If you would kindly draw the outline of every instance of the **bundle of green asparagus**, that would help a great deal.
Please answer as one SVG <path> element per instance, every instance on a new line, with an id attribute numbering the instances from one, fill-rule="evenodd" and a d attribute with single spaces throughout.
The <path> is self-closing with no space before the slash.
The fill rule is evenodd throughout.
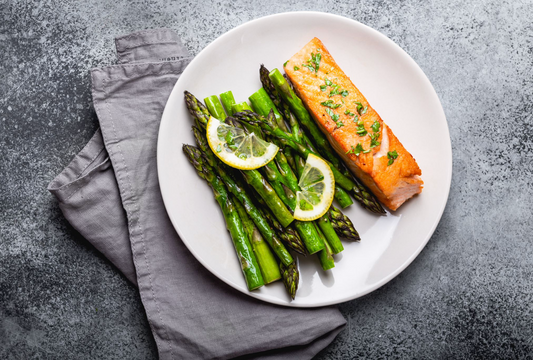
<path id="1" fill-rule="evenodd" d="M 261 64 L 260 77 L 263 87 L 249 97 L 251 106 L 246 102 L 236 103 L 231 91 L 205 98 L 205 105 L 189 92 L 185 92 L 186 105 L 194 121 L 193 132 L 197 146 L 183 145 L 184 152 L 200 177 L 209 184 L 221 209 L 238 256 L 248 289 L 252 290 L 281 279 L 290 297 L 294 299 L 298 288 L 299 274 L 297 263 L 293 254 L 308 255 L 317 254 L 323 269 L 328 270 L 335 266 L 333 255 L 339 253 L 344 249 L 340 238 L 353 241 L 360 241 L 359 234 L 348 217 L 332 204 L 321 217 L 310 222 L 294 219 L 297 199 L 308 156 L 312 154 L 326 161 L 335 179 L 334 196 L 342 209 L 353 204 L 350 194 L 366 209 L 375 213 L 384 213 L 383 209 L 377 200 L 350 173 L 331 148 L 326 138 L 318 128 L 284 76 L 276 69 L 270 72 Z M 205 131 L 211 116 L 229 126 L 242 136 L 247 136 L 260 144 L 275 144 L 280 150 L 263 166 L 255 169 L 239 170 L 227 165 L 218 154 L 222 149 L 211 147 Z M 227 142 L 231 148 L 233 139 L 230 135 Z"/>

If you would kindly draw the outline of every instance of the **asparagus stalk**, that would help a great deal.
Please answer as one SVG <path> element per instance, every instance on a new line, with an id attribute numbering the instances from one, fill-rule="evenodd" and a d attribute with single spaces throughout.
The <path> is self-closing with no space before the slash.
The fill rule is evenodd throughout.
<path id="1" fill-rule="evenodd" d="M 327 270 L 331 269 L 335 267 L 333 255 L 333 252 L 330 246 L 327 241 L 324 241 L 325 245 L 325 249 L 318 253 L 318 256 L 323 270 Z M 318 230 L 320 235 L 324 238 L 324 236 L 320 230 Z"/>
<path id="2" fill-rule="evenodd" d="M 339 237 L 354 241 L 360 241 L 361 239 L 357 231 L 354 227 L 350 219 L 345 215 L 338 209 L 333 206 L 331 206 L 328 212 L 328 214 L 331 224 L 335 230 Z"/>
<path id="3" fill-rule="evenodd" d="M 240 103 L 234 104 L 232 107 L 232 112 L 234 113 L 243 111 L 247 110 L 251 111 L 252 110 L 248 103 L 246 102 L 242 102 Z"/>
<path id="4" fill-rule="evenodd" d="M 282 115 L 287 123 L 291 123 L 291 117 L 294 117 L 287 103 L 283 101 L 279 93 L 272 82 L 269 77 L 269 70 L 261 64 L 260 71 L 260 79 L 263 87 L 270 97 L 275 106 L 279 111 Z"/>
<path id="5" fill-rule="evenodd" d="M 265 206 L 261 210 L 263 215 L 268 221 L 271 226 L 276 232 L 277 236 L 288 246 L 295 251 L 300 254 L 306 256 L 307 252 L 305 246 L 298 233 L 293 227 L 295 226 L 292 224 L 284 228 L 281 225 L 271 213 L 269 209 Z"/>
<path id="6" fill-rule="evenodd" d="M 279 280 L 281 276 L 280 270 L 277 262 L 267 242 L 264 240 L 259 231 L 247 213 L 243 205 L 233 196 L 231 196 L 243 224 L 244 229 L 250 241 L 253 250 L 258 262 L 265 284 L 267 284 Z"/>
<path id="7" fill-rule="evenodd" d="M 221 208 L 236 251 L 238 256 L 248 289 L 254 290 L 264 285 L 264 281 L 256 258 L 238 213 L 232 200 L 231 200 L 223 182 L 213 172 L 205 171 L 204 167 L 197 161 L 195 155 L 191 150 L 190 146 L 184 145 L 183 149 L 189 160 L 196 170 L 199 176 L 208 182 L 212 189 L 216 200 Z"/>
<path id="8" fill-rule="evenodd" d="M 298 267 L 296 261 L 287 267 L 281 263 L 279 264 L 284 284 L 287 291 L 292 299 L 294 300 L 299 283 L 299 272 Z"/>
<path id="9" fill-rule="evenodd" d="M 236 103 L 232 92 L 231 91 L 227 91 L 220 94 L 219 96 L 223 106 L 228 116 L 234 115 L 233 114 L 233 105 Z"/>
<path id="10" fill-rule="evenodd" d="M 205 129 L 210 117 L 210 113 L 204 104 L 199 101 L 196 97 L 189 92 L 185 90 L 185 99 L 187 108 L 189 112 L 193 118 L 196 124 L 200 128 Z"/>
<path id="11" fill-rule="evenodd" d="M 216 95 L 211 95 L 213 96 L 205 97 L 204 101 L 211 115 L 217 119 L 221 120 L 222 121 L 226 118 L 226 114 L 222 105 L 220 101 Z"/>
<path id="12" fill-rule="evenodd" d="M 282 225 L 284 227 L 288 226 L 294 219 L 292 215 L 283 203 L 272 187 L 270 185 L 257 170 L 249 170 L 240 172 L 247 184 L 254 188 L 264 201 Z"/>
<path id="13" fill-rule="evenodd" d="M 345 168 L 343 164 L 335 153 L 325 136 L 320 130 L 299 98 L 294 92 L 289 83 L 277 68 L 269 72 L 269 77 L 274 87 L 293 112 L 315 141 L 319 148 L 320 153 L 346 176 L 350 175 L 349 171 Z M 352 188 L 345 190 L 352 191 L 353 196 L 357 200 L 368 210 L 375 213 L 385 214 L 385 211 L 376 198 L 358 181 L 354 181 Z"/>
<path id="14" fill-rule="evenodd" d="M 343 246 L 337 234 L 330 221 L 328 214 L 325 214 L 317 221 L 318 225 L 331 249 L 334 254 L 337 254 L 344 250 Z"/>
<path id="15" fill-rule="evenodd" d="M 249 99 L 253 109 L 256 113 L 262 114 L 266 113 L 267 115 L 272 109 L 278 122 L 283 119 L 280 113 L 279 113 L 274 104 L 267 93 L 264 88 L 261 88 L 253 94 L 249 96 Z"/>

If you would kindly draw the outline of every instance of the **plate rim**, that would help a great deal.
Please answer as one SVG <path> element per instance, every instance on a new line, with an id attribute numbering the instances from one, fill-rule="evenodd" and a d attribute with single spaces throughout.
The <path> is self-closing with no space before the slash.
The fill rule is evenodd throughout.
<path id="1" fill-rule="evenodd" d="M 410 63 L 429 88 L 439 105 L 439 110 L 446 125 L 446 131 L 444 135 L 447 140 L 447 155 L 448 160 L 445 165 L 447 175 L 446 197 L 439 210 L 431 229 L 419 246 L 397 269 L 390 274 L 366 289 L 353 295 L 330 301 L 322 301 L 315 304 L 305 304 L 283 301 L 279 299 L 267 299 L 255 292 L 242 289 L 231 281 L 223 277 L 215 271 L 189 246 L 187 242 L 182 240 L 182 233 L 178 224 L 168 210 L 167 213 L 181 240 L 194 257 L 212 274 L 239 292 L 268 303 L 289 307 L 306 308 L 313 308 L 339 304 L 360 298 L 382 287 L 400 274 L 414 261 L 425 247 L 433 235 L 444 213 L 450 193 L 453 168 L 453 156 L 448 122 L 441 101 L 432 84 L 424 72 L 411 56 L 397 44 L 379 31 L 356 20 L 335 14 L 317 11 L 290 11 L 263 16 L 247 21 L 220 35 L 201 50 L 191 61 L 174 85 L 165 105 L 158 133 L 157 148 L 157 170 L 160 190 L 165 208 L 167 210 L 167 200 L 171 197 L 165 191 L 166 186 L 163 186 L 161 179 L 162 159 L 159 155 L 162 150 L 161 134 L 164 130 L 163 120 L 169 117 L 169 103 L 174 97 L 174 92 L 178 91 L 178 85 L 183 74 L 196 59 L 204 52 L 208 51 L 216 43 L 245 27 L 258 22 L 268 21 L 273 18 L 280 18 L 289 16 L 312 15 L 323 16 L 342 21 L 349 22 L 362 27 L 376 35 L 393 47 Z"/>

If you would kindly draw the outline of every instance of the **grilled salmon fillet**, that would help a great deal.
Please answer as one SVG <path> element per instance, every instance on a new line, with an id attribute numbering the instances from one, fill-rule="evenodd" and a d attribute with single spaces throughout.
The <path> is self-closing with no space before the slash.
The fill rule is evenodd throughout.
<path id="1" fill-rule="evenodd" d="M 284 64 L 284 69 L 298 94 L 333 147 L 350 169 L 377 197 L 389 209 L 396 210 L 408 199 L 422 191 L 423 185 L 421 170 L 413 156 L 408 152 L 389 127 L 387 126 L 346 74 L 339 67 L 323 44 L 318 38 L 314 38 Z"/>

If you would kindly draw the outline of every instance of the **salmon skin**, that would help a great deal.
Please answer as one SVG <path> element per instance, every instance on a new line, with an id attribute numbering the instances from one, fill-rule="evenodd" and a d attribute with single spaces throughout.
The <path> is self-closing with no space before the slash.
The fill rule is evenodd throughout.
<path id="1" fill-rule="evenodd" d="M 340 68 L 323 44 L 318 38 L 314 38 L 284 64 L 284 70 L 294 86 L 295 91 L 301 99 L 332 146 L 352 172 L 368 187 L 385 206 L 392 210 L 396 210 L 407 200 L 422 191 L 423 185 L 421 170 L 413 156 L 409 153 L 349 78 Z"/>

